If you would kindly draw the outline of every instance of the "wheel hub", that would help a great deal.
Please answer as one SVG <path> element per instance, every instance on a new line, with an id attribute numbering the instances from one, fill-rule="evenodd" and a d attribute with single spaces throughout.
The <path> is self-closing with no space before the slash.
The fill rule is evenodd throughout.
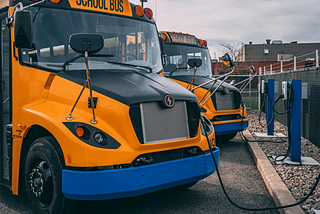
<path id="1" fill-rule="evenodd" d="M 45 161 L 41 161 L 39 164 L 34 167 L 29 175 L 29 181 L 31 190 L 34 195 L 38 198 L 39 198 L 43 195 L 44 191 L 46 188 L 46 182 L 47 182 L 49 177 L 51 177 L 51 172 L 49 168 L 48 169 L 47 164 Z"/>

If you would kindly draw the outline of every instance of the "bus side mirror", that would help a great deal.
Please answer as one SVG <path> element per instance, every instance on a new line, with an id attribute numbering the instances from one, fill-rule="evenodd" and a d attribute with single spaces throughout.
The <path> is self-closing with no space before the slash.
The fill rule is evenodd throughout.
<path id="1" fill-rule="evenodd" d="M 69 43 L 71 47 L 74 51 L 78 53 L 83 54 L 86 52 L 88 52 L 88 54 L 91 54 L 99 52 L 104 46 L 104 39 L 102 35 L 100 34 L 91 34 L 79 33 L 75 33 L 77 34 L 72 34 L 69 39 Z"/>
<path id="2" fill-rule="evenodd" d="M 169 73 L 169 76 L 172 76 L 172 73 L 176 71 L 177 70 L 177 66 L 174 64 L 168 64 L 164 66 L 164 70 L 166 77 Z"/>
<path id="3" fill-rule="evenodd" d="M 18 48 L 32 48 L 33 39 L 32 28 L 32 15 L 31 11 L 23 10 L 21 11 L 16 11 L 14 17 L 14 30 L 15 46 Z"/>
<path id="4" fill-rule="evenodd" d="M 200 67 L 202 64 L 202 59 L 188 59 L 188 65 L 191 67 Z"/>
<path id="5" fill-rule="evenodd" d="M 164 41 L 162 37 L 159 37 L 159 41 L 161 52 L 161 54 L 164 54 L 165 53 L 164 46 Z"/>
<path id="6" fill-rule="evenodd" d="M 227 66 L 231 68 L 234 67 L 234 64 L 229 54 L 227 53 L 223 55 L 222 58 L 222 63 Z"/>
<path id="7" fill-rule="evenodd" d="M 249 68 L 250 72 L 253 72 L 255 75 L 256 71 L 253 65 L 252 64 Z"/>

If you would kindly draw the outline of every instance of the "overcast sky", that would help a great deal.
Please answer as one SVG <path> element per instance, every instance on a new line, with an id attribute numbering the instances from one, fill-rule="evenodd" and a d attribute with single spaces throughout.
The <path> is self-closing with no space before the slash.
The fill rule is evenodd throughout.
<path id="1" fill-rule="evenodd" d="M 144 6 L 152 9 L 157 22 L 158 29 L 163 30 L 183 32 L 193 34 L 199 38 L 207 40 L 210 49 L 211 57 L 222 55 L 221 48 L 216 41 L 233 42 L 237 42 L 247 44 L 251 41 L 255 44 L 264 44 L 266 39 L 277 40 L 281 40 L 286 43 L 294 41 L 307 43 L 314 42 L 320 42 L 320 0 L 222 0 L 149 0 Z M 128 0 L 136 4 L 140 4 L 140 0 Z"/>

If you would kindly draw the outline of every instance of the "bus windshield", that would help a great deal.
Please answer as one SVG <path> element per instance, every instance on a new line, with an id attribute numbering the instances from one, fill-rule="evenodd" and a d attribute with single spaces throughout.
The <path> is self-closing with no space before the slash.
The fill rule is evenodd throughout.
<path id="1" fill-rule="evenodd" d="M 92 69 L 110 69 L 114 68 L 121 69 L 127 69 L 129 68 L 121 65 L 122 63 L 150 67 L 154 73 L 162 70 L 162 65 L 158 33 L 155 25 L 151 23 L 135 20 L 131 18 L 115 16 L 104 14 L 56 9 L 55 9 L 30 7 L 33 15 L 33 39 L 34 45 L 32 49 L 23 49 L 21 52 L 21 58 L 22 62 L 36 66 L 43 67 L 52 70 L 63 70 L 62 66 L 66 61 L 79 55 L 72 50 L 69 45 L 69 38 L 74 33 L 96 33 L 101 34 L 104 38 L 104 46 L 98 54 L 110 55 L 110 57 L 89 57 L 89 67 Z M 81 58 L 67 65 L 66 70 L 68 71 L 85 69 L 84 63 L 84 59 Z M 117 62 L 115 63 L 107 63 L 109 62 Z"/>
<path id="2" fill-rule="evenodd" d="M 166 64 L 175 64 L 178 68 L 175 72 L 171 73 L 172 76 L 191 75 L 193 75 L 194 70 L 189 67 L 187 63 L 189 58 L 197 58 L 202 59 L 202 66 L 198 68 L 197 67 L 196 76 L 201 76 L 212 77 L 212 72 L 211 61 L 208 49 L 199 47 L 185 45 L 171 44 L 165 44 Z"/>

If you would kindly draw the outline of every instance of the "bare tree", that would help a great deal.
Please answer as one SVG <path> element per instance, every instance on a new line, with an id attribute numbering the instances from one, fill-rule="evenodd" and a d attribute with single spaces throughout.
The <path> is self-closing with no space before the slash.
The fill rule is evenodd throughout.
<path id="1" fill-rule="evenodd" d="M 242 46 L 242 43 L 238 42 L 229 42 L 217 41 L 220 46 L 222 47 L 222 51 L 225 52 L 229 53 L 230 56 L 235 62 L 236 58 L 236 57 L 240 50 Z"/>

